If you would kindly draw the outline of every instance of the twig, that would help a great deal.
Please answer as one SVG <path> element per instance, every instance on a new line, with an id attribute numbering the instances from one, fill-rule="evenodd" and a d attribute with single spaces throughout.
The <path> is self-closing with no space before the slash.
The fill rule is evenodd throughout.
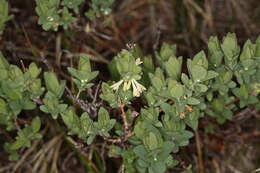
<path id="1" fill-rule="evenodd" d="M 133 124 L 135 119 L 139 114 L 138 112 L 134 111 L 132 112 L 131 113 L 131 118 L 132 118 L 129 124 L 129 127 L 132 127 Z"/>
<path id="2" fill-rule="evenodd" d="M 17 118 L 15 118 L 14 121 L 15 125 L 17 130 L 20 131 L 21 129 L 18 122 L 17 123 Z"/>
<path id="3" fill-rule="evenodd" d="M 109 138 L 104 136 L 102 136 L 104 140 L 108 141 L 106 142 L 117 143 L 121 143 L 127 141 L 127 139 L 133 136 L 134 134 L 134 132 L 131 132 L 126 135 L 120 138 L 115 138 L 117 139 L 113 138 Z"/>
<path id="4" fill-rule="evenodd" d="M 125 170 L 124 166 L 125 167 L 123 163 L 122 163 L 120 167 L 121 168 L 119 168 L 117 173 L 124 173 L 124 168 Z"/>
<path id="5" fill-rule="evenodd" d="M 88 113 L 89 114 L 92 112 L 90 111 L 91 109 L 90 105 L 85 103 L 84 101 L 79 99 L 75 96 L 73 95 L 71 91 L 66 87 L 68 86 L 65 86 L 65 90 L 68 92 L 68 96 L 75 102 L 80 105 L 81 109 L 82 109 Z"/>
<path id="6" fill-rule="evenodd" d="M 26 69 L 22 60 L 20 60 L 20 65 L 21 63 L 23 71 L 25 74 L 26 70 Z"/>
<path id="7" fill-rule="evenodd" d="M 26 40 L 30 47 L 32 53 L 35 57 L 36 58 L 37 58 L 37 54 L 34 48 L 33 47 L 28 35 L 23 25 L 22 26 L 22 27 Z"/>
<path id="8" fill-rule="evenodd" d="M 156 37 L 156 32 L 157 34 L 156 29 L 157 31 L 156 25 L 156 21 L 155 16 L 156 16 L 155 12 L 156 13 L 155 11 L 154 2 L 153 0 L 149 0 L 149 8 L 150 24 L 152 37 L 152 41 L 155 41 Z"/>
<path id="9" fill-rule="evenodd" d="M 40 105 L 44 104 L 43 103 L 40 99 L 32 99 L 32 101 Z"/>
<path id="10" fill-rule="evenodd" d="M 79 143 L 74 140 L 74 139 L 69 136 L 67 136 L 66 139 L 72 143 L 76 149 L 81 149 L 85 146 L 81 143 Z"/>
<path id="11" fill-rule="evenodd" d="M 4 167 L 1 167 L 0 169 L 0 173 L 3 172 L 9 172 L 6 170 L 9 170 L 14 167 L 14 163 L 8 165 Z"/>
<path id="12" fill-rule="evenodd" d="M 238 170 L 233 166 L 229 164 L 227 164 L 227 167 L 234 173 L 242 173 L 242 172 Z"/>
<path id="13" fill-rule="evenodd" d="M 79 98 L 81 91 L 82 90 L 79 90 L 76 96 L 76 99 L 80 99 Z"/>
<path id="14" fill-rule="evenodd" d="M 102 145 L 101 149 L 101 153 L 100 154 L 104 169 L 105 172 L 107 170 L 106 163 L 104 156 L 105 152 L 105 148 L 107 145 L 105 141 Z"/>
<path id="15" fill-rule="evenodd" d="M 38 144 L 39 144 L 40 140 L 36 140 L 34 143 L 26 152 L 19 160 L 13 167 L 12 173 L 16 172 L 16 170 L 20 167 L 27 157 L 28 156 L 34 151 Z"/>
<path id="16" fill-rule="evenodd" d="M 97 172 L 95 173 L 100 173 L 100 172 L 97 167 L 92 161 L 92 160 L 89 159 L 87 155 L 83 150 L 81 150 L 83 149 L 78 147 L 78 143 L 74 141 L 71 137 L 66 137 L 67 140 L 71 142 L 74 146 L 77 152 L 81 154 L 83 157 L 84 155 L 84 157 L 88 162 L 88 164 Z"/>
<path id="17" fill-rule="evenodd" d="M 120 97 L 118 94 L 118 98 L 120 103 L 119 105 L 121 109 L 123 120 L 124 124 L 124 128 L 125 134 L 128 130 L 128 125 L 125 112 L 124 109 L 124 105 L 123 105 Z"/>
<path id="18" fill-rule="evenodd" d="M 70 161 L 71 161 L 71 157 L 76 153 L 75 151 L 71 152 L 68 154 L 68 157 L 67 155 L 63 162 L 61 168 L 64 172 L 67 170 L 66 167 L 68 165 L 67 162 Z"/>
<path id="19" fill-rule="evenodd" d="M 241 138 L 245 140 L 251 137 L 256 137 L 260 136 L 260 131 L 255 131 L 257 130 L 254 131 L 250 133 L 244 133 L 239 135 Z"/>
<path id="20" fill-rule="evenodd" d="M 100 88 L 101 82 L 102 81 L 100 81 L 96 88 L 96 89 L 93 101 L 92 102 L 93 105 L 95 103 L 97 99 L 97 95 Z"/>
<path id="21" fill-rule="evenodd" d="M 47 66 L 48 70 L 52 70 L 53 69 L 51 65 L 50 65 L 48 61 L 45 57 L 43 52 L 40 52 L 41 61 Z"/>
<path id="22" fill-rule="evenodd" d="M 56 149 L 55 147 L 55 151 L 53 155 L 54 155 L 52 161 L 51 168 L 51 172 L 58 173 L 57 164 L 58 159 L 61 146 L 61 145 L 63 141 L 64 140 L 60 140 L 58 143 Z"/>
<path id="23" fill-rule="evenodd" d="M 90 59 L 91 60 L 97 62 L 101 62 L 107 64 L 110 62 L 106 59 L 104 57 L 94 50 L 87 46 L 85 46 L 83 47 L 94 54 L 94 55 L 86 53 L 71 53 L 70 51 L 66 50 L 61 50 L 66 53 L 68 54 L 64 57 L 70 58 L 75 57 L 79 57 L 83 55 L 87 55 Z"/>
<path id="24" fill-rule="evenodd" d="M 218 163 L 214 158 L 212 161 L 214 167 L 216 171 L 216 173 L 221 173 L 220 170 L 220 168 Z"/>
<path id="25" fill-rule="evenodd" d="M 61 48 L 61 33 L 58 33 L 58 35 L 56 39 L 56 63 L 59 68 L 60 68 L 60 62 L 62 53 Z"/>
<path id="26" fill-rule="evenodd" d="M 156 34 L 156 39 L 154 44 L 153 45 L 153 50 L 155 50 L 156 51 L 158 47 L 161 34 L 161 32 L 158 26 Z"/>
<path id="27" fill-rule="evenodd" d="M 259 168 L 253 171 L 255 172 L 252 173 L 256 173 L 260 172 L 260 168 Z"/>
<path id="28" fill-rule="evenodd" d="M 204 11 L 201 7 L 192 0 L 187 0 L 188 3 L 200 14 L 201 14 L 208 23 L 211 28 L 213 26 L 213 22 L 210 15 Z"/>
<path id="29" fill-rule="evenodd" d="M 204 173 L 204 169 L 202 155 L 200 141 L 199 135 L 197 129 L 195 132 L 196 144 L 197 148 L 198 156 L 199 161 L 200 173 Z"/>

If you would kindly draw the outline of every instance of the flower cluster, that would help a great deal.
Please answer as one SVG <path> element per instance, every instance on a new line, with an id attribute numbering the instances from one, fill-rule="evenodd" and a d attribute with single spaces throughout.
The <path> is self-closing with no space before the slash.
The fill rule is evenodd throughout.
<path id="1" fill-rule="evenodd" d="M 131 78 L 130 80 L 127 80 L 127 78 L 125 78 L 121 80 L 111 86 L 112 89 L 114 90 L 118 90 L 121 84 L 124 83 L 123 86 L 123 90 L 126 91 L 131 88 L 130 87 L 132 84 L 133 92 L 133 96 L 136 97 L 140 97 L 140 95 L 144 90 L 145 92 L 146 88 L 144 86 L 137 82 L 135 78 Z M 136 59 L 135 63 L 137 66 L 143 63 L 142 62 L 139 57 L 138 59 Z"/>

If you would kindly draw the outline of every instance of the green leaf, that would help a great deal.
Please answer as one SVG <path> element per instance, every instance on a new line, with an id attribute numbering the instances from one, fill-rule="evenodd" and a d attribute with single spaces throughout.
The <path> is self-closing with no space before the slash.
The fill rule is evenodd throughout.
<path id="1" fill-rule="evenodd" d="M 189 97 L 187 100 L 187 104 L 192 105 L 197 105 L 201 102 L 199 100 L 193 97 Z"/>
<path id="2" fill-rule="evenodd" d="M 11 84 L 6 82 L 8 81 L 4 81 L 2 82 L 2 86 L 1 88 L 3 92 L 7 97 L 8 98 L 12 100 L 18 100 L 22 98 L 22 91 L 21 89 L 17 87 L 15 88 L 9 85 Z"/>
<path id="3" fill-rule="evenodd" d="M 94 128 L 93 121 L 92 121 L 87 113 L 83 113 L 81 116 L 80 120 L 81 122 L 81 127 L 85 136 L 89 136 L 89 135 L 94 133 Z"/>
<path id="4" fill-rule="evenodd" d="M 4 29 L 5 27 L 5 23 L 13 17 L 12 15 L 10 16 L 8 16 L 8 2 L 5 0 L 1 0 L 0 3 L 0 35 L 3 34 Z"/>
<path id="5" fill-rule="evenodd" d="M 157 91 L 160 91 L 162 89 L 163 85 L 164 85 L 162 80 L 159 78 L 155 76 L 151 75 L 150 74 L 150 79 L 153 86 L 155 87 Z"/>
<path id="6" fill-rule="evenodd" d="M 6 79 L 7 79 L 8 75 L 9 64 L 8 63 L 4 57 L 1 51 L 0 52 L 0 75 L 1 73 L 0 77 L 0 81 Z"/>
<path id="7" fill-rule="evenodd" d="M 140 145 L 136 146 L 133 150 L 134 153 L 141 158 L 146 158 L 148 154 L 148 152 L 144 146 L 145 145 Z"/>
<path id="8" fill-rule="evenodd" d="M 223 42 L 221 45 L 221 47 L 225 56 L 225 63 L 230 69 L 234 69 L 237 64 L 237 60 L 240 50 L 239 46 L 237 42 L 237 39 L 235 34 L 228 33 L 226 37 L 224 37 Z"/>
<path id="9" fill-rule="evenodd" d="M 152 57 L 150 56 L 145 57 L 143 59 L 143 63 L 144 69 L 145 69 L 150 72 L 154 72 L 155 69 Z"/>
<path id="10" fill-rule="evenodd" d="M 45 72 L 44 75 L 45 83 L 48 90 L 49 91 L 53 93 L 54 95 L 58 95 L 59 93 L 60 85 L 56 76 L 54 72 Z"/>
<path id="11" fill-rule="evenodd" d="M 196 54 L 192 61 L 192 66 L 196 65 L 201 66 L 207 70 L 208 68 L 208 61 L 206 57 L 206 55 L 204 51 L 200 51 L 200 52 Z"/>
<path id="12" fill-rule="evenodd" d="M 171 96 L 175 98 L 179 98 L 183 96 L 184 94 L 184 90 L 182 85 L 178 83 L 176 83 L 170 91 L 171 92 Z"/>
<path id="13" fill-rule="evenodd" d="M 107 127 L 105 126 L 109 125 L 110 119 L 109 114 L 106 109 L 105 110 L 102 106 L 99 110 L 98 115 L 98 124 L 100 128 Z"/>
<path id="14" fill-rule="evenodd" d="M 154 133 L 150 132 L 148 136 L 146 137 L 145 138 L 145 142 L 149 147 L 150 150 L 153 150 L 159 147 L 159 145 L 156 137 Z"/>
<path id="15" fill-rule="evenodd" d="M 166 170 L 166 166 L 163 162 L 159 161 L 155 162 L 155 163 L 150 166 L 152 167 L 149 167 L 149 173 L 164 173 Z"/>
<path id="16" fill-rule="evenodd" d="M 145 130 L 142 126 L 142 122 L 141 121 L 137 121 L 136 125 L 135 123 L 134 131 L 136 136 L 140 139 L 142 139 L 145 135 Z"/>
<path id="17" fill-rule="evenodd" d="M 29 67 L 28 71 L 29 71 L 31 77 L 33 78 L 37 78 L 41 72 L 41 68 L 38 68 L 36 64 L 34 62 L 30 64 Z"/>
<path id="18" fill-rule="evenodd" d="M 207 76 L 205 80 L 209 80 L 215 78 L 219 75 L 217 72 L 213 71 L 208 71 L 207 74 Z"/>
<path id="19" fill-rule="evenodd" d="M 48 109 L 45 105 L 41 105 L 43 106 L 40 106 L 40 110 L 46 113 L 49 113 Z"/>
<path id="20" fill-rule="evenodd" d="M 116 60 L 114 57 L 109 63 L 108 66 L 109 71 L 111 79 L 111 80 L 115 81 L 119 81 L 120 79 L 120 75 L 117 69 Z"/>
<path id="21" fill-rule="evenodd" d="M 215 98 L 211 103 L 211 107 L 212 107 L 214 111 L 221 113 L 224 109 L 225 108 L 225 104 L 223 100 L 219 98 Z"/>
<path id="22" fill-rule="evenodd" d="M 78 66 L 78 70 L 80 71 L 91 72 L 91 66 L 90 61 L 87 55 L 82 55 L 80 58 Z"/>
<path id="23" fill-rule="evenodd" d="M 4 115 L 8 114 L 7 105 L 5 101 L 1 98 L 0 99 L 0 110 L 1 114 L 5 114 Z"/>
<path id="24" fill-rule="evenodd" d="M 169 58 L 168 62 L 165 63 L 165 66 L 167 74 L 173 79 L 175 80 L 179 80 L 180 78 L 182 66 L 182 57 L 179 57 L 178 59 L 174 56 L 173 56 Z"/>
<path id="25" fill-rule="evenodd" d="M 200 84 L 196 84 L 195 86 L 197 90 L 197 91 L 201 92 L 205 92 L 209 89 L 208 88 L 206 85 Z"/>
<path id="26" fill-rule="evenodd" d="M 12 150 L 16 150 L 23 146 L 24 145 L 24 141 L 22 140 L 16 140 L 13 144 L 12 142 L 10 149 Z"/>
<path id="27" fill-rule="evenodd" d="M 202 80 L 206 78 L 207 74 L 207 70 L 201 66 L 197 65 L 193 65 L 195 66 L 192 66 L 191 72 L 193 80 L 193 81 L 197 82 L 201 82 Z"/>
<path id="28" fill-rule="evenodd" d="M 34 102 L 27 100 L 26 100 L 21 104 L 23 105 L 23 109 L 28 110 L 32 110 L 36 108 L 36 104 Z"/>
<path id="29" fill-rule="evenodd" d="M 39 117 L 37 115 L 37 117 L 33 119 L 31 126 L 33 130 L 34 134 L 35 133 L 39 131 L 41 126 L 41 121 Z"/>
<path id="30" fill-rule="evenodd" d="M 163 43 L 163 44 L 160 51 L 160 55 L 162 59 L 160 60 L 164 61 L 168 60 L 170 56 L 174 56 L 176 53 L 176 45 L 170 45 L 166 43 Z"/>
<path id="31" fill-rule="evenodd" d="M 243 61 L 251 59 L 254 57 L 255 52 L 252 42 L 249 40 L 247 40 L 244 45 L 243 48 L 243 49 L 240 56 L 240 61 Z"/>
<path id="32" fill-rule="evenodd" d="M 260 36 L 258 36 L 256 42 L 255 55 L 256 57 L 260 57 Z"/>
<path id="33" fill-rule="evenodd" d="M 90 145 L 93 141 L 95 137 L 96 136 L 93 135 L 89 136 L 87 140 L 87 144 Z"/>
<path id="34" fill-rule="evenodd" d="M 221 65 L 223 58 L 223 53 L 220 46 L 219 41 L 217 37 L 210 37 L 208 45 L 208 49 L 209 63 L 215 68 L 219 67 Z"/>
<path id="35" fill-rule="evenodd" d="M 188 77 L 185 73 L 182 73 L 181 78 L 181 80 L 185 86 L 189 86 L 190 85 L 190 81 Z"/>

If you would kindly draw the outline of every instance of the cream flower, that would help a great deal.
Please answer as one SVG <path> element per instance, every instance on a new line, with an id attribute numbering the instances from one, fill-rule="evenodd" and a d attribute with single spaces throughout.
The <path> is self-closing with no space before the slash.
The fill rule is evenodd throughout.
<path id="1" fill-rule="evenodd" d="M 116 83 L 109 87 L 112 88 L 114 90 L 118 90 L 120 85 L 123 83 L 123 80 L 120 80 L 120 81 Z"/>
<path id="2" fill-rule="evenodd" d="M 120 80 L 120 81 L 116 83 L 109 87 L 112 88 L 114 90 L 118 90 L 121 84 L 124 82 L 123 90 L 125 91 L 129 89 L 132 83 L 133 91 L 133 96 L 136 97 L 140 97 L 140 95 L 144 90 L 145 92 L 146 88 L 135 80 L 136 79 L 132 79 L 128 81 Z"/>
<path id="3" fill-rule="evenodd" d="M 125 81 L 124 83 L 123 90 L 126 91 L 130 88 L 131 84 L 131 81 Z"/>
<path id="4" fill-rule="evenodd" d="M 143 63 L 140 59 L 141 58 L 137 58 L 136 61 L 136 65 L 139 65 Z"/>
<path id="5" fill-rule="evenodd" d="M 140 95 L 144 90 L 145 92 L 146 88 L 140 84 L 134 79 L 130 82 L 132 83 L 133 91 L 133 96 L 138 97 L 140 97 Z"/>
<path id="6" fill-rule="evenodd" d="M 142 85 L 135 80 L 137 79 L 133 79 L 133 78 L 129 80 L 120 80 L 120 81 L 116 83 L 109 87 L 112 88 L 114 90 L 118 90 L 121 84 L 124 83 L 123 86 L 123 91 L 127 91 L 129 88 L 130 90 L 130 88 L 132 84 L 133 90 L 133 96 L 136 97 L 140 97 L 140 94 L 147 89 Z M 140 59 L 141 58 L 137 58 L 135 62 L 137 66 L 138 65 L 139 65 L 143 63 Z"/>

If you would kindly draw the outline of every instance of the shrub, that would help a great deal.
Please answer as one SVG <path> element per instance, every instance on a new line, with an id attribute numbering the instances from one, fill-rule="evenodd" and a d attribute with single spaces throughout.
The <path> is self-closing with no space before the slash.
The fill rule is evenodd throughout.
<path id="1" fill-rule="evenodd" d="M 88 56 L 81 56 L 77 69 L 68 67 L 68 71 L 72 76 L 78 92 L 75 97 L 66 86 L 65 81 L 59 81 L 54 72 L 44 72 L 45 88 L 41 83 L 40 75 L 41 69 L 37 67 L 35 63 L 31 63 L 28 69 L 23 72 L 17 66 L 9 64 L 1 54 L 0 59 L 0 69 L 1 73 L 0 84 L 0 116 L 2 127 L 9 131 L 16 130 L 15 122 L 22 110 L 30 110 L 39 108 L 45 113 L 51 115 L 53 119 L 61 118 L 65 124 L 69 135 L 76 135 L 88 144 L 100 137 L 110 143 L 110 155 L 118 155 L 122 157 L 127 172 L 147 172 L 165 172 L 165 170 L 178 164 L 171 154 L 178 152 L 181 146 L 189 145 L 189 139 L 193 137 L 193 133 L 191 129 L 196 130 L 198 126 L 198 120 L 207 114 L 215 118 L 220 124 L 232 118 L 233 112 L 250 105 L 259 108 L 260 76 L 260 39 L 258 38 L 255 44 L 248 40 L 244 45 L 241 54 L 235 34 L 228 33 L 221 44 L 216 37 L 211 37 L 208 46 L 208 58 L 203 50 L 195 55 L 193 59 L 187 59 L 187 73 L 182 72 L 183 57 L 175 57 L 177 47 L 164 43 L 159 52 L 155 53 L 158 66 L 154 66 L 151 57 L 142 57 L 140 50 L 137 46 L 130 50 L 123 50 L 116 56 L 110 69 L 112 74 L 117 74 L 121 77 L 119 81 L 108 81 L 102 83 L 102 93 L 99 97 L 107 102 L 114 109 L 121 108 L 122 123 L 120 118 L 112 119 L 106 107 L 93 105 L 91 101 L 86 103 L 79 98 L 86 93 L 88 88 L 93 87 L 92 79 L 96 78 L 98 71 L 92 72 Z M 36 116 L 32 121 L 31 125 L 27 125 L 22 129 L 18 129 L 18 135 L 15 141 L 6 143 L 5 148 L 10 154 L 10 160 L 18 159 L 17 150 L 22 146 L 30 147 L 30 140 L 42 137 L 38 132 L 40 128 L 40 118 Z M 71 95 L 71 99 L 79 103 L 84 111 L 81 116 L 77 115 L 76 107 L 72 104 L 63 100 L 65 87 Z M 134 101 L 142 102 L 142 107 L 140 111 L 128 106 Z M 98 111 L 96 120 L 96 115 L 91 113 L 91 107 L 95 107 Z M 240 104 L 235 104 L 233 100 L 238 100 Z M 134 97 L 141 97 L 137 101 Z M 122 144 L 127 147 L 123 149 Z M 40 101 L 44 93 L 44 98 Z"/>
<path id="2" fill-rule="evenodd" d="M 128 50 L 123 49 L 109 64 L 109 68 L 111 75 L 111 81 L 102 82 L 101 88 L 102 94 L 87 98 L 88 94 L 87 89 L 94 87 L 93 81 L 98 75 L 99 71 L 92 71 L 89 58 L 85 55 L 80 57 L 77 68 L 68 67 L 68 71 L 76 88 L 76 94 L 67 87 L 65 80 L 59 80 L 54 71 L 43 72 L 44 86 L 40 77 L 42 70 L 33 61 L 28 68 L 21 70 L 18 66 L 9 64 L 2 54 L 0 54 L 0 123 L 2 128 L 10 132 L 17 131 L 17 137 L 13 140 L 6 141 L 4 148 L 9 154 L 9 160 L 19 160 L 18 150 L 23 146 L 31 147 L 31 140 L 43 137 L 39 131 L 41 127 L 41 120 L 39 115 L 33 115 L 30 122 L 21 128 L 17 122 L 22 111 L 39 109 L 45 114 L 51 115 L 52 119 L 63 126 L 63 130 L 74 136 L 82 139 L 87 146 L 98 140 L 106 141 L 109 145 L 109 157 L 120 156 L 123 160 L 125 171 L 129 173 L 136 172 L 162 173 L 178 164 L 172 154 L 178 152 L 182 146 L 187 146 L 195 131 L 198 127 L 198 121 L 206 115 L 212 116 L 220 123 L 231 120 L 234 112 L 247 106 L 253 105 L 256 110 L 260 108 L 259 96 L 260 88 L 260 36 L 254 44 L 250 40 L 246 41 L 242 49 L 238 45 L 236 35 L 229 32 L 220 44 L 218 37 L 210 37 L 208 45 L 208 57 L 204 51 L 199 52 L 191 59 L 185 59 L 187 66 L 183 67 L 184 57 L 176 57 L 176 45 L 163 44 L 159 52 L 155 52 L 156 66 L 151 56 L 142 56 L 142 52 L 137 45 Z M 82 0 L 73 1 L 67 0 L 36 0 L 36 11 L 39 16 L 39 22 L 45 30 L 57 30 L 60 25 L 67 29 L 68 25 L 76 20 L 72 12 L 78 13 Z M 107 1 L 92 0 L 90 11 L 85 14 L 90 18 L 110 12 L 109 6 L 113 3 L 113 0 Z M 0 32 L 2 32 L 6 21 L 10 18 L 6 1 L 2 0 L 0 4 Z M 120 115 L 116 119 L 111 113 L 113 109 L 120 109 Z M 130 105 L 134 103 L 139 103 L 141 110 Z M 65 89 L 69 96 L 68 100 L 64 93 Z M 96 104 L 97 99 L 101 100 L 100 104 Z"/>

